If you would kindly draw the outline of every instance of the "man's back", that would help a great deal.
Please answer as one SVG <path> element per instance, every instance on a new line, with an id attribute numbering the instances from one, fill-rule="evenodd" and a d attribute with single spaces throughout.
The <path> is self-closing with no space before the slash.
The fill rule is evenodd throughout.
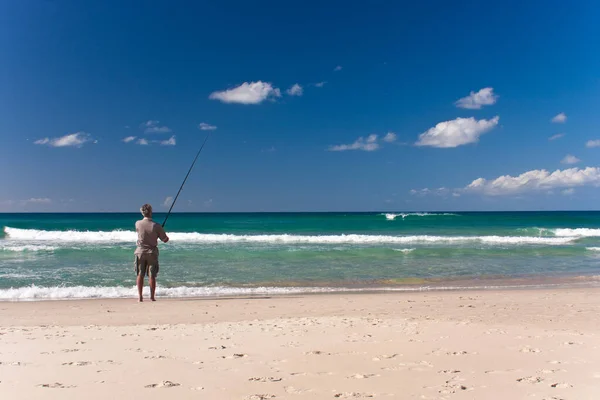
<path id="1" fill-rule="evenodd" d="M 163 242 L 167 240 L 167 237 L 165 232 L 161 225 L 153 221 L 149 218 L 145 218 L 136 222 L 136 231 L 138 234 L 137 247 L 134 254 L 155 253 L 153 254 L 158 254 L 158 239 L 160 238 Z"/>

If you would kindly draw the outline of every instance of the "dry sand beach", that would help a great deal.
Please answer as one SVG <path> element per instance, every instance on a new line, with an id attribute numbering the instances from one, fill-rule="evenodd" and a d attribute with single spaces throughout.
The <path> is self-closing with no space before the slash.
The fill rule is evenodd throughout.
<path id="1" fill-rule="evenodd" d="M 452 399 L 559 399 L 576 400 L 600 398 L 600 288 L 526 290 L 312 295 L 260 298 L 178 299 L 139 303 L 134 300 L 86 300 L 0 303 L 0 399 L 104 399 L 108 398 L 181 399 L 328 399 L 343 398 Z"/>

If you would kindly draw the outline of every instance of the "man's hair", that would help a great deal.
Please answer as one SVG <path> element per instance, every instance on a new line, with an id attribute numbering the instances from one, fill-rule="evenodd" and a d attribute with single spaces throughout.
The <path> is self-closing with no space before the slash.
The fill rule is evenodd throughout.
<path id="1" fill-rule="evenodd" d="M 140 211 L 144 217 L 150 217 L 152 214 L 152 206 L 149 204 L 144 204 L 140 209 Z"/>

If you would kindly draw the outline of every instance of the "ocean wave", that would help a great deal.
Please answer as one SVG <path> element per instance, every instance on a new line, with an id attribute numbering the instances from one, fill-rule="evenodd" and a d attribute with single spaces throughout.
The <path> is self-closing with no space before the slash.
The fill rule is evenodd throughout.
<path id="1" fill-rule="evenodd" d="M 600 247 L 586 247 L 586 250 L 591 251 L 600 251 Z"/>
<path id="2" fill-rule="evenodd" d="M 403 220 L 408 217 L 416 216 L 420 217 L 439 216 L 458 216 L 458 214 L 450 213 L 397 213 L 399 214 L 391 213 L 383 213 L 385 214 L 380 214 L 385 216 L 387 220 L 394 220 L 398 217 L 402 217 Z"/>
<path id="3" fill-rule="evenodd" d="M 555 236 L 560 237 L 600 237 L 600 229 L 586 228 L 560 228 L 551 230 Z"/>
<path id="4" fill-rule="evenodd" d="M 15 252 L 34 252 L 45 251 L 50 252 L 56 250 L 57 248 L 56 246 L 40 245 L 12 245 L 0 244 L 0 251 Z"/>
<path id="5" fill-rule="evenodd" d="M 526 245 L 530 244 L 543 245 L 563 245 L 572 242 L 577 237 L 542 237 L 520 236 L 441 236 L 423 235 L 399 236 L 352 234 L 330 235 L 292 235 L 286 234 L 268 235 L 205 234 L 193 232 L 173 232 L 168 234 L 172 242 L 207 244 L 249 243 L 278 244 L 375 244 L 396 243 L 400 244 L 413 243 L 422 243 L 426 244 L 439 243 L 466 243 L 473 242 L 494 245 Z M 5 227 L 5 232 L 9 239 L 29 240 L 38 242 L 65 243 L 71 242 L 82 243 L 122 243 L 126 242 L 135 243 L 137 236 L 134 231 L 99 231 L 95 232 L 85 231 L 45 231 Z"/>

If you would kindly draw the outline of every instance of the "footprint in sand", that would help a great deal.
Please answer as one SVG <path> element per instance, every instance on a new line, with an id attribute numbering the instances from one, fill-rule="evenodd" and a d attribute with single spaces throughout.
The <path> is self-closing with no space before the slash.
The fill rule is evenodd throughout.
<path id="1" fill-rule="evenodd" d="M 530 347 L 531 346 L 524 346 L 520 351 L 520 352 L 525 353 L 540 353 L 541 351 L 539 349 Z"/>
<path id="2" fill-rule="evenodd" d="M 92 364 L 90 363 L 92 362 L 84 361 L 78 361 L 74 362 L 68 362 L 62 363 L 62 365 L 69 366 L 84 366 Z"/>
<path id="3" fill-rule="evenodd" d="M 277 396 L 270 394 L 255 394 L 246 397 L 247 400 L 264 400 L 274 398 Z"/>
<path id="4" fill-rule="evenodd" d="M 258 382 L 278 382 L 282 380 L 282 378 L 270 377 L 253 377 L 249 378 L 249 381 Z"/>
<path id="5" fill-rule="evenodd" d="M 325 353 L 319 350 L 315 350 L 317 351 L 311 351 L 303 353 L 306 355 L 316 355 L 331 354 L 329 353 Z"/>
<path id="6" fill-rule="evenodd" d="M 400 354 L 396 353 L 395 354 L 389 355 L 384 355 L 378 356 L 373 358 L 372 361 L 380 361 L 383 359 L 392 359 L 398 356 L 400 356 Z"/>
<path id="7" fill-rule="evenodd" d="M 544 381 L 544 378 L 540 377 L 528 376 L 529 377 L 525 377 L 517 379 L 517 382 L 524 383 L 535 384 L 540 383 Z"/>
<path id="8" fill-rule="evenodd" d="M 375 396 L 372 394 L 361 393 L 355 392 L 346 392 L 342 393 L 337 393 L 333 396 L 336 398 L 371 398 Z"/>
<path id="9" fill-rule="evenodd" d="M 454 374 L 462 372 L 459 370 L 440 370 L 442 371 L 438 371 L 438 373 L 445 374 Z"/>
<path id="10" fill-rule="evenodd" d="M 154 356 L 145 356 L 144 359 L 165 359 L 168 357 L 161 355 L 158 355 Z"/>
<path id="11" fill-rule="evenodd" d="M 298 389 L 291 386 L 287 386 L 283 389 L 289 394 L 301 394 L 312 391 L 310 390 L 312 389 Z"/>
<path id="12" fill-rule="evenodd" d="M 367 379 L 378 375 L 374 374 L 357 374 L 359 373 L 352 375 L 347 378 L 358 379 Z"/>
<path id="13" fill-rule="evenodd" d="M 568 383 L 555 383 L 550 385 L 553 388 L 570 388 L 574 386 Z"/>
<path id="14" fill-rule="evenodd" d="M 56 382 L 55 383 L 49 384 L 43 384 L 37 385 L 38 387 L 49 388 L 73 388 L 77 386 L 73 385 L 63 385 L 62 383 Z"/>
<path id="15" fill-rule="evenodd" d="M 180 386 L 180 384 L 179 383 L 175 383 L 167 380 L 165 381 L 163 381 L 157 384 L 152 384 L 146 385 L 143 387 L 148 388 L 166 388 Z"/>

